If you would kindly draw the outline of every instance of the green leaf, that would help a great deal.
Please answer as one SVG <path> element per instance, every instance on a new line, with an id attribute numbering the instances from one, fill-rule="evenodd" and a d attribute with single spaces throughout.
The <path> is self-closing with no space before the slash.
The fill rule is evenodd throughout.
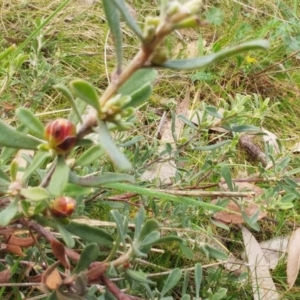
<path id="1" fill-rule="evenodd" d="M 149 284 L 156 285 L 156 283 L 147 278 L 147 275 L 141 271 L 136 271 L 129 269 L 127 269 L 126 272 L 127 275 L 134 280 L 138 282 L 143 283 Z"/>
<path id="2" fill-rule="evenodd" d="M 168 235 L 170 236 L 166 236 L 162 237 L 155 242 L 155 245 L 169 243 L 175 243 L 173 242 L 182 243 L 183 241 L 183 239 L 177 236 L 173 235 Z"/>
<path id="3" fill-rule="evenodd" d="M 143 69 L 139 70 L 133 74 L 119 90 L 118 92 L 124 96 L 135 94 L 137 90 L 137 87 L 143 87 L 147 85 L 148 84 L 153 84 L 157 77 L 158 73 L 154 68 L 145 68 L 147 69 Z"/>
<path id="4" fill-rule="evenodd" d="M 144 40 L 142 32 L 140 28 L 136 22 L 135 21 L 132 15 L 128 9 L 124 0 L 111 0 L 115 5 L 118 10 L 123 17 L 126 23 L 131 30 L 136 34 L 138 38 L 142 41 Z"/>
<path id="5" fill-rule="evenodd" d="M 140 207 L 140 208 L 137 214 L 136 213 L 135 222 L 135 227 L 134 240 L 137 240 L 140 234 L 143 222 L 144 222 L 145 216 L 145 211 L 144 207 Z"/>
<path id="6" fill-rule="evenodd" d="M 98 187 L 105 184 L 115 182 L 125 181 L 132 182 L 134 181 L 134 177 L 130 175 L 119 173 L 104 173 L 98 176 L 81 177 L 70 171 L 70 175 L 69 179 L 70 183 L 72 183 L 83 186 L 88 187 Z"/>
<path id="7" fill-rule="evenodd" d="M 92 244 L 88 244 L 83 250 L 80 256 L 80 258 L 73 272 L 73 273 L 77 274 L 85 270 L 92 262 L 96 261 L 97 258 L 99 254 L 99 246 L 95 243 L 90 243 Z"/>
<path id="8" fill-rule="evenodd" d="M 11 45 L 11 46 L 0 53 L 0 61 L 4 59 L 10 55 L 11 53 L 15 51 L 16 47 L 15 45 Z"/>
<path id="9" fill-rule="evenodd" d="M 20 192 L 20 194 L 26 198 L 27 199 L 34 201 L 38 201 L 45 200 L 50 198 L 50 196 L 47 190 L 41 187 L 29 187 L 27 188 L 22 188 Z"/>
<path id="10" fill-rule="evenodd" d="M 213 297 L 212 295 L 211 300 L 219 300 L 224 299 L 224 298 L 227 294 L 227 289 L 225 288 L 219 288 L 217 292 L 213 294 Z"/>
<path id="11" fill-rule="evenodd" d="M 210 245 L 205 245 L 204 247 L 207 252 L 209 253 L 209 257 L 210 257 L 220 260 L 228 260 L 228 255 L 225 253 L 209 246 Z"/>
<path id="12" fill-rule="evenodd" d="M 77 112 L 76 113 L 75 109 L 71 109 L 70 114 L 69 112 L 68 118 L 72 123 L 77 124 L 78 124 L 79 121 L 80 123 L 81 117 L 84 113 L 86 109 L 87 105 L 87 103 L 78 98 L 76 98 L 74 102 L 76 107 Z M 77 141 L 81 142 L 83 140 L 81 139 Z M 79 119 L 78 112 L 80 116 L 80 118 Z"/>
<path id="13" fill-rule="evenodd" d="M 29 179 L 32 174 L 39 168 L 40 168 L 47 158 L 48 158 L 52 155 L 48 152 L 40 151 L 36 153 L 33 159 L 33 160 L 29 166 L 26 170 L 22 177 L 22 182 L 26 183 Z"/>
<path id="14" fill-rule="evenodd" d="M 69 176 L 70 170 L 68 165 L 67 165 L 63 156 L 58 156 L 57 159 L 55 169 L 51 177 L 49 184 L 47 188 L 50 194 L 56 197 L 58 196 L 62 196 L 65 188 L 69 180 Z"/>
<path id="15" fill-rule="evenodd" d="M 117 63 L 116 66 L 117 72 L 122 70 L 122 61 L 123 57 L 122 50 L 123 45 L 122 44 L 122 32 L 120 23 L 120 19 L 119 12 L 116 8 L 115 4 L 110 0 L 102 0 L 104 10 L 106 17 L 106 19 L 111 31 L 115 48 L 116 58 Z"/>
<path id="16" fill-rule="evenodd" d="M 231 192 L 232 191 L 234 190 L 231 174 L 231 172 L 227 164 L 223 165 L 222 164 L 221 171 L 221 176 L 224 178 L 227 185 Z"/>
<path id="17" fill-rule="evenodd" d="M 229 131 L 239 132 L 256 131 L 261 131 L 261 129 L 259 127 L 251 125 L 234 125 L 229 127 L 225 126 L 222 126 L 226 129 L 231 130 Z"/>
<path id="18" fill-rule="evenodd" d="M 76 159 L 75 166 L 85 166 L 94 163 L 99 157 L 103 155 L 104 152 L 100 145 L 93 145 L 93 146 L 88 149 L 89 150 L 84 151 L 84 153 Z"/>
<path id="19" fill-rule="evenodd" d="M 76 79 L 78 80 L 72 80 L 70 83 L 70 87 L 74 94 L 79 98 L 96 109 L 97 112 L 100 112 L 100 107 L 99 98 L 98 94 L 96 90 L 90 83 L 86 81 L 81 79 Z"/>
<path id="20" fill-rule="evenodd" d="M 60 83 L 60 84 L 55 85 L 54 88 L 58 91 L 62 93 L 64 97 L 68 100 L 73 111 L 77 118 L 80 122 L 80 123 L 84 122 L 82 120 L 80 111 L 78 109 L 77 104 L 76 104 L 73 96 L 70 90 L 64 85 Z"/>
<path id="21" fill-rule="evenodd" d="M 23 107 L 19 107 L 16 111 L 16 116 L 20 122 L 21 122 L 26 126 L 28 127 L 31 132 L 35 133 L 38 137 L 43 138 L 44 136 L 44 126 L 40 120 L 28 109 Z"/>
<path id="22" fill-rule="evenodd" d="M 172 271 L 169 275 L 165 283 L 161 292 L 161 297 L 164 297 L 165 294 L 169 292 L 172 288 L 176 286 L 176 285 L 179 281 L 182 275 L 182 270 L 178 268 L 177 268 L 173 270 Z"/>
<path id="23" fill-rule="evenodd" d="M 217 109 L 215 108 L 217 107 L 211 106 L 206 106 L 205 109 L 208 114 L 218 119 L 222 119 L 223 118 L 222 115 L 220 115 Z"/>
<path id="24" fill-rule="evenodd" d="M 211 145 L 207 146 L 203 146 L 195 147 L 194 149 L 202 151 L 212 151 L 217 149 L 223 146 L 232 142 L 231 140 L 226 140 L 222 141 L 218 143 Z"/>
<path id="25" fill-rule="evenodd" d="M 146 84 L 139 89 L 137 89 L 134 93 L 130 95 L 131 97 L 131 101 L 124 106 L 123 109 L 129 107 L 136 107 L 142 104 L 147 101 L 150 97 L 152 93 L 152 85 L 149 83 Z"/>
<path id="26" fill-rule="evenodd" d="M 82 195 L 88 195 L 94 192 L 95 191 L 93 188 L 89 187 L 84 187 L 79 185 L 68 183 L 65 188 L 64 193 L 69 196 L 75 198 Z"/>
<path id="27" fill-rule="evenodd" d="M 115 144 L 108 130 L 106 125 L 102 120 L 98 119 L 98 123 L 99 125 L 98 129 L 99 135 L 99 143 L 105 152 L 109 157 L 116 168 L 121 171 L 129 171 L 132 169 L 132 165 L 123 153 L 121 153 L 117 146 Z"/>
<path id="28" fill-rule="evenodd" d="M 105 187 L 118 190 L 127 192 L 131 192 L 151 197 L 155 197 L 163 200 L 172 201 L 176 203 L 184 204 L 189 205 L 193 205 L 198 207 L 202 207 L 208 209 L 218 211 L 222 210 L 223 211 L 228 211 L 232 213 L 239 214 L 216 205 L 196 200 L 195 200 L 191 198 L 173 195 L 169 194 L 153 189 L 146 188 L 137 186 L 138 185 L 133 185 L 122 183 L 110 183 L 102 185 Z"/>
<path id="29" fill-rule="evenodd" d="M 0 120 L 0 146 L 5 146 L 10 148 L 23 149 L 27 149 L 36 150 L 38 146 L 38 145 L 42 143 L 38 140 L 23 133 L 18 131 L 4 122 L 4 121 Z"/>
<path id="30" fill-rule="evenodd" d="M 142 227 L 141 231 L 139 235 L 138 240 L 140 241 L 145 240 L 143 239 L 153 231 L 157 231 L 159 228 L 159 224 L 157 220 L 153 219 L 150 219 L 146 221 Z"/>
<path id="31" fill-rule="evenodd" d="M 156 244 L 160 237 L 160 235 L 159 231 L 156 230 L 151 232 L 140 242 L 140 250 L 142 250 L 142 248 L 149 246 L 153 246 L 151 245 Z M 145 252 L 144 250 L 143 252 Z"/>
<path id="32" fill-rule="evenodd" d="M 201 264 L 197 263 L 195 266 L 195 272 L 194 270 L 195 278 L 195 285 L 196 295 L 196 299 L 200 299 L 200 290 L 202 279 L 202 268 Z"/>
<path id="33" fill-rule="evenodd" d="M 0 226 L 5 226 L 9 224 L 10 222 L 15 216 L 18 212 L 18 199 L 16 198 L 4 209 L 0 212 Z"/>
<path id="34" fill-rule="evenodd" d="M 65 226 L 62 225 L 58 222 L 56 222 L 56 225 L 58 230 L 61 235 L 61 236 L 65 243 L 68 248 L 73 248 L 75 245 L 75 241 L 74 239 L 68 230 L 66 230 Z"/>
<path id="35" fill-rule="evenodd" d="M 185 294 L 181 297 L 181 300 L 190 300 L 191 299 L 190 296 L 191 295 Z M 194 298 L 197 299 L 201 299 L 199 298 Z"/>
<path id="36" fill-rule="evenodd" d="M 205 13 L 206 19 L 207 17 L 207 22 L 217 26 L 222 24 L 223 20 L 224 11 L 216 7 L 212 7 L 208 9 L 209 10 Z"/>
<path id="37" fill-rule="evenodd" d="M 80 237 L 84 240 L 90 242 L 94 242 L 98 244 L 99 245 L 110 245 L 112 244 L 114 240 L 112 236 L 107 232 L 104 230 L 100 228 L 94 227 L 84 224 L 77 223 L 71 221 L 65 228 L 70 232 Z"/>
<path id="38" fill-rule="evenodd" d="M 122 215 L 116 210 L 112 210 L 111 213 L 111 214 L 113 218 L 116 223 L 118 230 L 119 236 L 124 246 L 126 245 L 126 239 L 125 241 L 126 236 L 126 232 L 127 228 L 124 228 Z"/>
<path id="39" fill-rule="evenodd" d="M 177 60 L 170 60 L 163 64 L 158 66 L 172 69 L 179 70 L 190 70 L 202 68 L 230 57 L 246 51 L 257 49 L 261 49 L 265 50 L 269 48 L 269 42 L 266 40 L 256 40 L 247 42 L 228 49 L 225 49 L 215 53 L 209 55 L 196 58 Z"/>

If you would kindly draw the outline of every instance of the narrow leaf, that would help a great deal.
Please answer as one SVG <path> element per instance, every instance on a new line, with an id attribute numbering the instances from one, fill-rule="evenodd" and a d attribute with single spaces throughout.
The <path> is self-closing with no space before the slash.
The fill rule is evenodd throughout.
<path id="1" fill-rule="evenodd" d="M 56 164 L 55 169 L 51 177 L 51 179 L 47 188 L 50 194 L 54 196 L 59 196 L 63 195 L 64 190 L 67 184 L 68 183 L 70 170 L 68 165 L 66 163 L 64 157 L 58 155 Z"/>
<path id="2" fill-rule="evenodd" d="M 130 95 L 132 95 L 137 91 L 137 87 L 143 87 L 150 83 L 152 86 L 157 77 L 158 73 L 154 68 L 149 68 L 151 69 L 146 68 L 148 69 L 143 69 L 139 70 L 133 74 L 119 90 L 118 92 L 123 95 L 125 96 Z"/>
<path id="3" fill-rule="evenodd" d="M 84 101 L 88 104 L 95 108 L 97 112 L 100 112 L 100 107 L 99 98 L 98 94 L 96 90 L 90 83 L 86 81 L 81 79 L 77 79 L 70 82 L 70 87 L 74 94 L 79 98 Z"/>
<path id="4" fill-rule="evenodd" d="M 230 191 L 233 191 L 234 190 L 233 185 L 231 174 L 231 172 L 227 164 L 226 165 L 222 165 L 221 170 L 221 175 L 225 180 L 228 187 Z"/>
<path id="5" fill-rule="evenodd" d="M 139 89 L 137 89 L 134 93 L 130 95 L 131 97 L 131 101 L 124 106 L 123 108 L 132 107 L 136 107 L 142 104 L 147 101 L 150 97 L 152 93 L 152 85 L 149 83 L 146 84 Z"/>
<path id="6" fill-rule="evenodd" d="M 116 223 L 118 230 L 119 235 L 122 242 L 125 247 L 126 244 L 125 238 L 127 228 L 124 228 L 123 221 L 121 214 L 116 210 L 112 210 L 111 213 L 112 216 Z"/>
<path id="7" fill-rule="evenodd" d="M 142 283 L 151 284 L 155 285 L 157 284 L 149 279 L 147 279 L 147 275 L 141 271 L 136 271 L 129 269 L 127 269 L 126 272 L 127 275 L 136 281 Z"/>
<path id="8" fill-rule="evenodd" d="M 212 151 L 217 149 L 223 146 L 232 142 L 231 140 L 223 140 L 225 141 L 218 142 L 218 143 L 207 146 L 203 146 L 195 147 L 196 150 L 205 151 Z"/>
<path id="9" fill-rule="evenodd" d="M 111 0 L 115 5 L 118 10 L 123 17 L 126 23 L 131 30 L 136 34 L 138 38 L 142 41 L 144 40 L 142 32 L 140 28 L 136 22 L 128 9 L 124 0 Z"/>
<path id="10" fill-rule="evenodd" d="M 195 266 L 195 272 L 194 270 L 195 278 L 195 285 L 196 295 L 196 299 L 200 299 L 200 290 L 202 279 L 202 267 L 198 262 Z"/>
<path id="11" fill-rule="evenodd" d="M 44 126 L 40 120 L 36 117 L 32 111 L 28 109 L 23 107 L 19 107 L 16 111 L 16 116 L 20 122 L 21 122 L 26 126 L 28 127 L 31 132 L 35 133 L 38 137 L 43 138 L 44 134 Z"/>
<path id="12" fill-rule="evenodd" d="M 109 184 L 104 184 L 104 188 L 105 187 L 118 190 L 127 192 L 131 192 L 151 197 L 155 197 L 163 200 L 172 201 L 176 203 L 184 204 L 188 205 L 192 205 L 218 211 L 222 210 L 231 212 L 236 214 L 239 215 L 239 214 L 219 206 L 212 204 L 192 199 L 187 197 L 177 196 L 158 191 L 154 189 L 151 189 L 128 184 L 120 183 L 107 183 Z"/>
<path id="13" fill-rule="evenodd" d="M 72 172 L 71 171 L 69 179 L 70 183 L 72 183 L 86 187 L 98 187 L 105 184 L 115 182 L 121 182 L 125 181 L 130 182 L 134 182 L 134 177 L 130 175 L 118 173 L 105 173 L 101 175 L 97 176 L 83 177 L 81 177 Z"/>
<path id="14" fill-rule="evenodd" d="M 84 240 L 90 242 L 94 242 L 100 245 L 111 245 L 114 240 L 112 236 L 107 232 L 100 228 L 94 227 L 84 224 L 82 224 L 74 222 L 70 222 L 65 228 L 70 232 L 80 237 Z"/>
<path id="15" fill-rule="evenodd" d="M 91 164 L 96 161 L 99 157 L 103 155 L 104 152 L 100 145 L 94 145 L 84 152 L 77 160 L 76 158 L 75 166 L 85 166 Z"/>
<path id="16" fill-rule="evenodd" d="M 162 297 L 172 289 L 179 281 L 182 275 L 182 270 L 181 270 L 178 268 L 177 268 L 173 270 L 172 271 L 169 275 L 165 283 L 161 292 L 161 297 Z"/>
<path id="17" fill-rule="evenodd" d="M 121 153 L 117 146 L 115 144 L 108 130 L 106 125 L 103 121 L 99 119 L 98 121 L 99 127 L 98 126 L 99 134 L 99 142 L 101 146 L 105 152 L 109 157 L 116 168 L 121 171 L 129 171 L 133 168 L 131 164 L 128 160 L 123 153 Z"/>
<path id="18" fill-rule="evenodd" d="M 63 94 L 63 95 L 69 102 L 72 109 L 80 122 L 81 124 L 82 122 L 81 114 L 79 111 L 76 104 L 73 96 L 69 89 L 64 85 L 62 84 L 58 84 L 54 86 L 55 89 Z"/>
<path id="19" fill-rule="evenodd" d="M 90 243 L 92 244 L 88 244 L 83 250 L 80 256 L 80 258 L 73 272 L 76 274 L 80 273 L 80 272 L 85 270 L 92 262 L 96 261 L 97 258 L 99 254 L 99 246 L 95 243 Z"/>
<path id="20" fill-rule="evenodd" d="M 57 222 L 56 225 L 59 232 L 60 233 L 63 240 L 68 248 L 73 248 L 75 245 L 75 241 L 71 234 L 66 230 L 64 226 Z"/>
<path id="21" fill-rule="evenodd" d="M 238 125 L 234 126 L 228 127 L 225 126 L 223 127 L 231 131 L 238 132 L 256 131 L 261 131 L 259 127 L 251 125 Z"/>
<path id="22" fill-rule="evenodd" d="M 137 240 L 140 234 L 140 233 L 142 226 L 143 223 L 145 218 L 145 209 L 142 207 L 140 207 L 140 208 L 137 214 L 136 213 L 135 222 L 135 228 L 134 239 Z"/>
<path id="23" fill-rule="evenodd" d="M 0 226 L 5 226 L 9 224 L 9 223 L 15 216 L 18 212 L 18 199 L 16 198 L 4 209 L 0 212 Z"/>
<path id="24" fill-rule="evenodd" d="M 122 70 L 122 61 L 123 57 L 122 50 L 122 32 L 120 23 L 120 19 L 119 12 L 116 8 L 115 4 L 110 0 L 102 0 L 104 10 L 106 17 L 107 22 L 110 28 L 111 32 L 113 36 L 113 40 L 115 48 L 117 64 L 117 72 Z"/>
<path id="25" fill-rule="evenodd" d="M 25 184 L 32 174 L 39 168 L 40 168 L 47 158 L 51 156 L 52 155 L 48 152 L 40 151 L 35 154 L 35 155 L 32 162 L 31 162 L 29 166 L 24 173 L 22 179 L 22 180 Z"/>
<path id="26" fill-rule="evenodd" d="M 208 114 L 218 119 L 222 119 L 223 118 L 222 115 L 220 115 L 219 111 L 215 108 L 217 107 L 211 106 L 207 106 L 205 109 Z"/>
<path id="27" fill-rule="evenodd" d="M 149 234 L 153 231 L 157 231 L 159 227 L 159 225 L 158 221 L 154 219 L 149 219 L 151 220 L 147 220 L 142 227 L 138 240 L 141 241 Z"/>
<path id="28" fill-rule="evenodd" d="M 12 127 L 5 123 L 4 121 L 0 120 L 0 146 L 4 146 L 12 148 L 23 149 L 29 149 L 36 150 L 38 146 L 41 142 L 38 140 L 23 133 L 16 130 Z"/>
<path id="29" fill-rule="evenodd" d="M 225 49 L 218 52 L 205 56 L 196 58 L 177 60 L 170 60 L 163 64 L 158 66 L 177 70 L 191 70 L 195 69 L 202 68 L 225 59 L 243 52 L 251 50 L 260 49 L 267 50 L 269 47 L 269 42 L 266 40 L 256 40 L 247 42 L 228 49 Z"/>
<path id="30" fill-rule="evenodd" d="M 30 200 L 35 201 L 39 201 L 47 199 L 51 198 L 50 197 L 50 196 L 46 189 L 45 189 L 41 187 L 31 187 L 27 188 L 22 188 L 20 192 L 21 195 Z"/>

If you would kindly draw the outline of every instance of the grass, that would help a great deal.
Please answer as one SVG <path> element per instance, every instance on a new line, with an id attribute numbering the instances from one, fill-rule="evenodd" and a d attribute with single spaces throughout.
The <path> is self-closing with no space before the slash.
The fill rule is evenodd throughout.
<path id="1" fill-rule="evenodd" d="M 166 43 L 172 58 L 185 58 L 192 54 L 200 55 L 253 39 L 268 38 L 272 48 L 267 52 L 260 51 L 234 57 L 200 71 L 182 72 L 160 71 L 153 94 L 149 102 L 141 107 L 136 114 L 137 126 L 133 131 L 116 135 L 120 145 L 140 135 L 144 139 L 124 150 L 131 160 L 135 159 L 137 180 L 145 187 L 155 186 L 164 189 L 170 188 L 159 180 L 152 182 L 142 181 L 140 176 L 158 157 L 163 143 L 155 137 L 164 111 L 171 118 L 170 110 L 176 110 L 177 105 L 188 94 L 190 98 L 189 108 L 202 110 L 204 104 L 222 107 L 238 94 L 257 94 L 260 98 L 255 105 L 254 97 L 240 109 L 246 115 L 246 121 L 257 126 L 262 126 L 277 136 L 282 146 L 282 157 L 288 156 L 291 160 L 287 168 L 276 173 L 272 168 L 265 173 L 265 177 L 283 176 L 285 172 L 299 166 L 299 158 L 290 151 L 299 139 L 299 109 L 300 79 L 298 70 L 300 53 L 299 30 L 299 14 L 298 1 L 281 1 L 261 0 L 254 3 L 250 1 L 204 1 L 203 14 L 211 13 L 211 7 L 216 7 L 221 15 L 221 26 L 212 25 L 196 30 L 185 30 L 171 34 Z M 57 83 L 67 83 L 73 78 L 80 77 L 90 81 L 102 91 L 106 88 L 109 75 L 114 69 L 114 51 L 100 3 L 88 6 L 72 1 L 49 23 L 43 34 L 44 44 L 40 52 L 35 49 L 36 38 L 23 51 L 29 56 L 23 66 L 17 70 L 8 87 L 0 96 L 0 111 L 3 117 L 14 122 L 14 109 L 19 106 L 29 107 L 42 116 L 44 122 L 58 116 L 67 116 L 69 104 L 51 87 Z M 235 255 L 240 257 L 242 251 L 240 227 L 232 225 L 229 232 L 213 225 L 210 220 L 211 212 L 183 204 L 177 204 L 145 197 L 132 198 L 135 204 L 144 204 L 149 210 L 149 217 L 154 215 L 169 232 L 178 230 L 191 244 L 180 249 L 173 245 L 163 247 L 164 253 L 151 253 L 148 261 L 154 265 L 148 266 L 142 261 L 134 266 L 138 269 L 141 265 L 145 272 L 153 273 L 163 272 L 163 268 L 189 268 L 199 262 L 204 266 L 215 262 L 214 258 L 199 246 L 204 241 L 212 243 L 210 236 L 229 239 L 224 245 Z M 173 148 L 172 154 L 177 161 L 182 160 L 174 182 L 176 187 L 186 188 L 190 186 L 219 182 L 222 163 L 229 164 L 234 178 L 247 177 L 259 171 L 259 164 L 251 159 L 236 145 L 231 144 L 214 152 L 199 151 L 196 147 L 210 145 L 211 140 L 224 139 L 220 132 L 194 131 L 186 126 L 183 132 L 184 137 L 191 140 L 188 145 L 178 149 Z M 48 16 L 61 2 L 52 0 L 38 1 L 7 1 L 2 2 L 0 29 L 2 42 L 0 48 L 4 49 L 11 43 L 20 44 L 36 27 L 35 20 Z M 223 286 L 228 289 L 226 299 L 252 299 L 251 281 L 238 282 L 236 277 L 221 265 L 204 268 L 202 298 L 208 297 L 208 290 L 216 291 Z M 269 218 L 259 221 L 261 231 L 254 234 L 259 242 L 281 235 L 290 234 L 293 228 L 286 223 L 299 224 L 299 203 L 295 200 L 293 209 L 285 210 L 270 209 Z M 132 217 L 138 209 L 134 206 L 104 199 L 114 193 L 106 191 L 100 202 L 87 202 L 84 213 L 96 219 L 112 221 L 108 214 L 109 210 L 116 207 Z M 298 299 L 300 294 L 299 283 L 289 291 L 286 282 L 286 266 L 284 258 L 272 273 L 278 290 L 287 299 Z M 138 41 L 124 25 L 124 59 L 127 64 L 139 48 Z M 137 11 L 140 22 L 148 14 L 156 15 L 157 11 L 146 1 L 135 0 L 128 3 Z M 267 181 L 259 184 L 266 189 L 278 186 L 279 190 L 286 187 L 282 182 Z M 112 170 L 106 157 L 91 167 Z M 184 284 L 182 280 L 173 291 L 173 297 L 179 300 Z M 187 293 L 194 295 L 193 284 L 193 273 L 189 273 Z M 268 107 L 263 113 L 260 109 L 261 103 L 266 97 L 270 99 Z M 162 287 L 167 276 L 157 276 L 158 289 Z M 7 291 L 3 299 L 7 299 L 11 294 Z"/>

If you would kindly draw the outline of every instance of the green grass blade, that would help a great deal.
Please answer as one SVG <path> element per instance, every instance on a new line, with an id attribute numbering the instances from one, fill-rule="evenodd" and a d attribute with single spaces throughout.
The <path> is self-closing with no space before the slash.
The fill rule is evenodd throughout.
<path id="1" fill-rule="evenodd" d="M 122 183 L 109 183 L 103 185 L 104 187 L 118 190 L 127 192 L 131 192 L 151 197 L 156 197 L 160 199 L 174 202 L 188 205 L 192 205 L 208 209 L 209 210 L 221 211 L 226 211 L 230 212 L 234 214 L 239 214 L 237 213 L 229 210 L 216 205 L 200 201 L 194 200 L 195 199 L 179 196 L 173 195 L 158 191 L 154 189 L 145 188 L 133 185 Z"/>

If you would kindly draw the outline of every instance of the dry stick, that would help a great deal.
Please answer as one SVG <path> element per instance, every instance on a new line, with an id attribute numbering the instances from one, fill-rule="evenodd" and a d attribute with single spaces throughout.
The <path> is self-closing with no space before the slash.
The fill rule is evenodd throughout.
<path id="1" fill-rule="evenodd" d="M 193 190 L 188 190 L 190 191 L 182 190 L 171 190 L 159 189 L 156 191 L 164 192 L 168 194 L 184 196 L 190 196 L 209 197 L 251 197 L 255 196 L 255 192 L 241 192 L 221 191 L 213 191 Z"/>
<path id="2" fill-rule="evenodd" d="M 257 73 L 250 76 L 249 75 L 249 79 L 252 78 L 256 77 L 275 67 L 296 55 L 300 52 L 300 50 L 299 50 L 295 52 L 278 62 L 277 62 L 274 64 Z"/>
<path id="3" fill-rule="evenodd" d="M 110 291 L 118 300 L 130 300 L 139 299 L 141 298 L 132 297 L 128 295 L 127 295 L 120 290 L 111 280 L 104 276 L 103 277 L 102 275 L 101 280 L 103 283 Z"/>

